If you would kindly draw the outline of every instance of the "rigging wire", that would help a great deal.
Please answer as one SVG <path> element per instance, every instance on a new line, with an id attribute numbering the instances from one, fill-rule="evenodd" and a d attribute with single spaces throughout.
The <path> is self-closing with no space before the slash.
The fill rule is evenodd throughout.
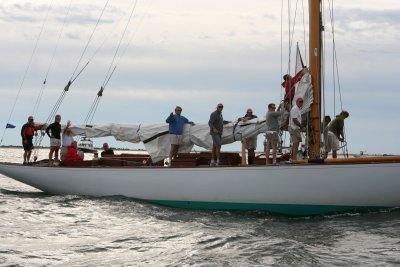
<path id="1" fill-rule="evenodd" d="M 46 124 L 49 124 L 52 119 L 56 114 L 72 84 L 79 76 L 88 65 L 91 61 L 87 61 L 87 62 L 79 71 L 75 76 L 75 74 L 77 71 L 89 45 L 99 24 L 101 19 L 108 4 L 109 0 L 107 0 L 103 7 L 101 13 L 85 46 L 71 77 L 68 82 L 66 86 L 64 88 L 60 96 L 53 107 L 46 121 Z M 34 147 L 37 147 L 36 148 L 40 146 L 44 136 L 44 133 L 36 138 L 35 137 Z M 34 160 L 36 160 L 38 155 L 38 149 L 34 149 Z"/>
<path id="2" fill-rule="evenodd" d="M 305 10 L 304 4 L 304 0 L 302 0 L 303 19 L 303 34 L 304 48 L 304 52 L 305 62 L 308 62 L 308 57 L 307 59 L 308 54 L 306 42 L 306 29 L 305 14 L 304 10 Z"/>
<path id="3" fill-rule="evenodd" d="M 39 41 L 41 38 L 44 28 L 45 24 L 47 20 L 48 16 L 53 4 L 53 0 L 52 0 L 47 9 L 46 14 L 44 19 L 39 33 L 36 39 L 33 50 L 28 61 L 28 63 L 26 67 L 19 87 L 16 97 L 14 101 L 7 121 L 7 125 L 9 124 L 13 113 L 15 109 L 16 104 L 18 100 L 26 78 L 31 66 L 33 59 L 33 58 L 36 53 Z M 5 133 L 7 129 L 7 127 L 5 127 L 0 141 L 0 145 L 2 144 Z"/>
<path id="4" fill-rule="evenodd" d="M 88 40 L 84 48 L 76 66 L 71 76 L 70 81 L 72 82 L 80 75 L 84 68 L 88 65 L 90 61 L 87 62 L 84 67 L 80 70 L 76 76 L 75 75 L 76 71 L 77 71 L 89 45 L 91 41 L 98 26 L 106 8 L 108 6 L 109 0 L 107 0 L 96 23 Z"/>
<path id="5" fill-rule="evenodd" d="M 118 66 L 119 64 L 126 52 L 130 44 L 135 36 L 136 31 L 138 30 L 141 24 L 148 13 L 149 10 L 153 3 L 153 1 L 151 1 L 143 15 L 140 19 L 138 24 L 137 25 L 136 29 L 135 29 L 133 34 L 132 35 L 132 36 L 126 45 L 117 63 Z"/>
<path id="6" fill-rule="evenodd" d="M 336 80 L 337 78 L 340 109 L 342 112 L 343 108 L 343 105 L 341 89 L 340 83 L 339 70 L 338 64 L 336 47 L 335 38 L 335 29 L 333 9 L 334 4 L 332 0 L 332 6 L 330 0 L 328 0 L 329 4 L 330 15 L 330 19 L 332 31 L 332 42 L 333 52 L 332 50 L 333 56 L 332 54 L 333 60 L 333 71 L 334 87 L 336 84 Z M 343 152 L 348 158 L 348 148 L 347 143 L 346 141 L 343 147 Z M 343 129 L 344 139 L 346 139 L 346 135 L 345 128 Z M 335 106 L 334 104 L 334 112 L 335 110 L 336 104 Z M 336 93 L 336 86 L 334 90 Z"/>
<path id="7" fill-rule="evenodd" d="M 100 99 L 103 94 L 103 92 L 108 84 L 110 80 L 116 69 L 117 65 L 116 64 L 113 68 L 114 62 L 115 62 L 123 40 L 127 31 L 129 25 L 131 21 L 138 2 L 138 0 L 133 0 L 132 5 L 131 12 L 124 29 L 118 44 L 113 57 L 111 61 L 108 69 L 106 73 L 105 79 L 93 103 L 92 104 L 86 117 L 84 123 L 91 123 L 97 110 L 100 100 Z"/>
<path id="8" fill-rule="evenodd" d="M 72 0 L 70 0 L 70 2 L 65 15 L 62 26 L 60 30 L 56 45 L 53 51 L 51 59 L 43 82 L 39 93 L 33 109 L 33 115 L 36 116 L 43 95 L 44 89 L 47 83 L 47 79 L 51 69 L 52 69 L 53 63 L 59 44 L 61 40 L 62 34 L 67 21 L 72 4 Z"/>

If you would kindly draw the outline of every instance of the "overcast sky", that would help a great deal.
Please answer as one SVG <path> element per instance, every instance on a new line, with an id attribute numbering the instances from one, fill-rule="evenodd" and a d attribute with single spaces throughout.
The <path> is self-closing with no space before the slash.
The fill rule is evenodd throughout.
<path id="1" fill-rule="evenodd" d="M 183 107 L 183 115 L 197 123 L 207 123 L 210 114 L 220 101 L 225 105 L 223 115 L 226 120 L 232 120 L 244 115 L 246 109 L 251 107 L 256 115 L 264 116 L 268 102 L 278 103 L 282 96 L 282 75 L 287 72 L 289 61 L 288 13 L 287 0 L 282 10 L 281 1 L 271 0 L 231 1 L 157 0 L 151 1 L 138 1 L 116 57 L 117 68 L 106 88 L 93 121 L 100 123 L 114 122 L 125 123 L 162 123 L 177 104 Z M 340 88 L 332 84 L 332 27 L 328 7 L 331 2 L 326 2 L 324 15 L 326 54 L 325 92 L 326 114 L 332 115 L 339 113 L 342 107 L 350 112 L 350 116 L 345 122 L 349 152 L 400 154 L 398 107 L 400 89 L 398 84 L 400 57 L 400 0 L 366 1 L 334 1 L 334 27 Z M 47 80 L 36 117 L 37 121 L 45 121 L 75 69 L 107 0 L 73 0 L 69 10 L 69 1 L 39 0 L 32 1 L 2 0 L 0 4 L 0 116 L 1 136 L 8 120 L 19 128 L 6 130 L 2 145 L 20 145 L 19 129 L 33 111 L 35 102 L 40 94 L 43 81 L 49 69 Z M 111 64 L 131 12 L 134 1 L 110 0 L 86 50 L 81 65 L 90 62 L 87 67 L 72 85 L 59 110 L 64 123 L 70 119 L 74 124 L 83 122 Z M 293 41 L 299 43 L 304 58 L 308 59 L 307 41 L 304 37 L 308 30 L 308 15 L 303 16 L 303 2 L 306 7 L 308 0 L 298 3 Z M 19 95 L 18 91 L 37 39 L 37 47 Z M 108 139 L 113 147 L 140 147 L 118 142 Z M 293 0 L 290 13 L 293 21 L 296 7 Z M 260 134 L 258 151 L 262 149 L 262 138 Z M 239 145 L 233 145 L 229 149 L 238 149 Z"/>

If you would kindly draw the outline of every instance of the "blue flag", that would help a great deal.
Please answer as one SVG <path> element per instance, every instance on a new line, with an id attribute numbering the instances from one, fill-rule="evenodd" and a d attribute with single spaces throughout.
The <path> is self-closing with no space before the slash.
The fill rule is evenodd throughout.
<path id="1" fill-rule="evenodd" d="M 17 126 L 7 123 L 6 128 L 14 128 Z"/>

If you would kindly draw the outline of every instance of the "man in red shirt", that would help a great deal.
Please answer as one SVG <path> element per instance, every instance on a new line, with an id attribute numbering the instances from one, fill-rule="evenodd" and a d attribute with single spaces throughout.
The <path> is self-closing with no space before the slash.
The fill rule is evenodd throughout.
<path id="1" fill-rule="evenodd" d="M 31 153 L 33 148 L 33 136 L 35 135 L 36 131 L 42 129 L 44 125 L 35 125 L 33 116 L 29 116 L 28 118 L 28 122 L 22 126 L 21 131 L 22 143 L 24 150 L 24 164 L 28 164 L 30 160 Z"/>
<path id="2" fill-rule="evenodd" d="M 283 78 L 284 80 L 282 84 L 280 85 L 285 88 L 285 92 L 284 99 L 285 104 L 289 104 L 289 109 L 290 111 L 292 101 L 295 94 L 295 84 L 300 81 L 304 73 L 304 70 L 307 68 L 303 68 L 302 70 L 297 73 L 294 77 L 292 77 L 288 74 L 284 75 Z"/>

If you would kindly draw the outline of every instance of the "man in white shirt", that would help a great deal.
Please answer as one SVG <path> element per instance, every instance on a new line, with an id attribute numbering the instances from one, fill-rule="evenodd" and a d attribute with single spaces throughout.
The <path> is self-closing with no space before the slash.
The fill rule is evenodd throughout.
<path id="1" fill-rule="evenodd" d="M 302 123 L 300 107 L 303 105 L 303 98 L 299 97 L 298 97 L 296 101 L 296 105 L 293 106 L 290 112 L 289 122 L 289 126 L 288 128 L 291 138 L 293 144 L 292 151 L 292 161 L 297 160 L 297 155 L 299 143 L 302 141 L 300 130 L 302 127 L 301 121 Z"/>

